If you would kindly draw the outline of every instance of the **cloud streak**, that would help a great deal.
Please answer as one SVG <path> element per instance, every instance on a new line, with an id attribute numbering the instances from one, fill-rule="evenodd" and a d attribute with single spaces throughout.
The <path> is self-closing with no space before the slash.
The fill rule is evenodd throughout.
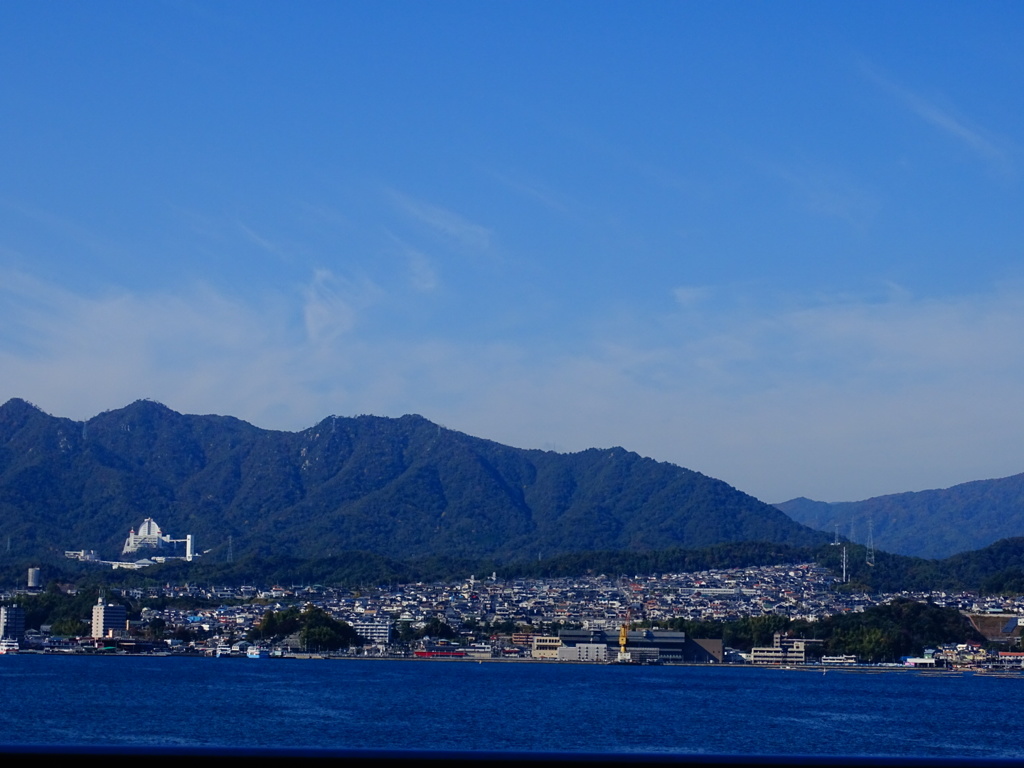
<path id="1" fill-rule="evenodd" d="M 880 208 L 880 204 L 876 196 L 841 178 L 836 173 L 818 169 L 801 169 L 776 165 L 770 166 L 770 171 L 789 185 L 796 195 L 803 207 L 815 214 L 842 219 L 861 229 L 866 228 L 876 216 Z"/>
<path id="2" fill-rule="evenodd" d="M 390 190 L 390 197 L 397 208 L 406 215 L 426 226 L 435 233 L 472 251 L 485 252 L 491 248 L 492 231 L 468 220 L 458 214 L 444 208 L 417 200 L 394 190 Z"/>
<path id="3" fill-rule="evenodd" d="M 865 75 L 878 86 L 894 96 L 912 112 L 923 120 L 959 142 L 989 164 L 992 169 L 1003 175 L 1011 174 L 1014 169 L 1011 146 L 1005 141 L 997 138 L 989 131 L 971 121 L 957 115 L 950 109 L 941 107 L 933 101 L 895 83 L 869 64 L 863 63 L 861 68 Z"/>
<path id="4" fill-rule="evenodd" d="M 543 207 L 552 212 L 560 214 L 567 214 L 572 208 L 579 207 L 569 202 L 561 196 L 547 189 L 539 183 L 524 181 L 507 174 L 492 170 L 487 170 L 488 175 L 504 187 L 539 204 Z"/>
<path id="5" fill-rule="evenodd" d="M 248 241 L 269 252 L 275 255 L 281 255 L 281 249 L 275 244 L 260 235 L 240 221 L 237 221 L 236 224 Z"/>

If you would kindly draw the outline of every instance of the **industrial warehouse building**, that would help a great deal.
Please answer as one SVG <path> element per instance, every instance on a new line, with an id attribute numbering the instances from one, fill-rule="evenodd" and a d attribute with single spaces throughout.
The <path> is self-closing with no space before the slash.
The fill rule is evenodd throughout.
<path id="1" fill-rule="evenodd" d="M 721 663 L 724 652 L 722 641 L 717 639 L 691 639 L 683 632 L 645 629 L 627 632 L 626 650 L 630 655 L 630 660 L 637 662 L 690 663 Z M 572 658 L 574 652 L 567 650 L 579 646 L 603 645 L 608 649 L 607 660 L 614 660 L 619 654 L 619 633 L 602 630 L 581 630 L 561 630 L 558 635 L 562 646 L 558 653 L 558 658 Z M 587 649 L 587 655 L 593 658 L 594 650 Z"/>

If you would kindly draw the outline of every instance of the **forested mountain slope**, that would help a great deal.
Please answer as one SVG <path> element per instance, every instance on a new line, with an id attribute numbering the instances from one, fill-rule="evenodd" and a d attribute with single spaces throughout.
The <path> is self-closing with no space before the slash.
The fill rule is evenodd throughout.
<path id="1" fill-rule="evenodd" d="M 301 432 L 266 431 L 232 417 L 183 415 L 152 401 L 140 401 L 82 422 L 50 416 L 17 398 L 0 407 L 0 535 L 18 555 L 62 553 L 66 549 L 97 549 L 104 558 L 117 556 L 129 529 L 150 516 L 176 537 L 194 533 L 199 547 L 223 556 L 230 536 L 235 556 L 259 554 L 314 558 L 357 549 L 403 559 L 435 554 L 512 561 L 590 550 L 640 551 L 754 540 L 809 546 L 829 538 L 794 522 L 775 508 L 710 477 L 618 448 L 592 449 L 572 454 L 516 449 L 442 428 L 419 416 L 328 418 Z"/>
<path id="2" fill-rule="evenodd" d="M 837 523 L 841 535 L 849 537 L 852 523 L 853 541 L 866 542 L 870 525 L 876 547 L 890 552 L 929 558 L 943 558 L 961 552 L 980 549 L 1002 539 L 1024 536 L 1024 473 L 1005 478 L 970 482 L 944 489 L 886 495 L 861 501 L 829 503 L 799 498 L 775 505 L 794 520 L 821 531 L 832 531 Z"/>

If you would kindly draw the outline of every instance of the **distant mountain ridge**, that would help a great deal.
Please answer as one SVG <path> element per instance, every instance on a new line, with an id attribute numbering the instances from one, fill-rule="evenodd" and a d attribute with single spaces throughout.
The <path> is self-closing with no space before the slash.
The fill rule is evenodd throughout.
<path id="1" fill-rule="evenodd" d="M 870 525 L 875 547 L 892 553 L 940 559 L 959 553 L 983 548 L 999 540 L 1024 536 L 1024 473 L 1004 478 L 974 481 L 942 489 L 887 495 L 860 501 L 827 503 L 801 497 L 774 505 L 796 521 L 822 531 L 833 531 L 836 524 L 842 536 L 849 536 L 852 522 L 854 541 L 866 542 Z"/>
<path id="2" fill-rule="evenodd" d="M 0 535 L 18 554 L 58 554 L 67 549 L 97 549 L 104 558 L 117 556 L 128 530 L 150 516 L 176 537 L 194 533 L 199 547 L 223 557 L 229 536 L 235 556 L 266 555 L 317 558 L 355 549 L 397 558 L 442 555 L 512 561 L 594 550 L 648 551 L 675 547 L 698 548 L 729 542 L 760 540 L 800 546 L 819 544 L 829 537 L 795 523 L 775 508 L 710 477 L 617 448 L 593 449 L 571 454 L 518 449 L 448 430 L 419 416 L 328 418 L 301 432 L 266 431 L 233 417 L 184 415 L 145 399 L 81 422 L 50 416 L 19 398 L 0 405 Z"/>

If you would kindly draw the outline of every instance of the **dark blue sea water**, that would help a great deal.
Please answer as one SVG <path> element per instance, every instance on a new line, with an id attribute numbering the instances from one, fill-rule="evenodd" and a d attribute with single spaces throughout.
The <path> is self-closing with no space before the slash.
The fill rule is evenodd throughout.
<path id="1" fill-rule="evenodd" d="M 557 664 L 406 661 L 242 660 L 126 657 L 65 657 L 24 655 L 0 657 L 0 741 L 9 745 L 383 749 L 864 756 L 868 755 L 997 758 L 1024 758 L 1023 678 L 920 672 L 881 673 L 713 667 L 633 667 Z"/>

